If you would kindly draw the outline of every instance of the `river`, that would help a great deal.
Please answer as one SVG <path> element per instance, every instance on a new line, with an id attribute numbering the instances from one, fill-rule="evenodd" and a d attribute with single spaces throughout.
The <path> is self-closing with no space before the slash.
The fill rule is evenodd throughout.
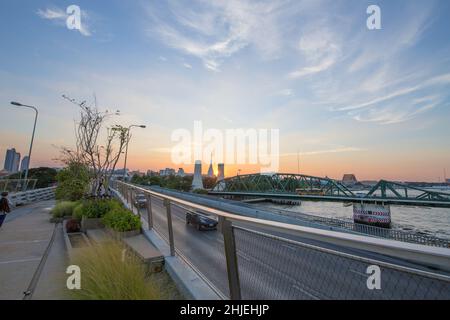
<path id="1" fill-rule="evenodd" d="M 450 208 L 436 208 L 420 207 L 398 206 L 391 205 L 391 212 L 392 228 L 402 230 L 411 231 L 441 238 L 450 239 Z M 256 205 L 267 208 L 282 209 L 301 213 L 330 218 L 343 219 L 352 221 L 353 217 L 353 206 L 344 207 L 342 203 L 332 202 L 320 202 L 302 201 L 301 205 L 293 206 L 282 205 L 270 203 L 261 203 Z M 444 190 L 431 189 L 434 191 L 442 191 L 448 193 L 448 189 Z"/>

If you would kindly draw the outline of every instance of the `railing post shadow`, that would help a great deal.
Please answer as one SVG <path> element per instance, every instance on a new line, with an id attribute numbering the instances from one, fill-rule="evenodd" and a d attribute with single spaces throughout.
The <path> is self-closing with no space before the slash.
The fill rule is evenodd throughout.
<path id="1" fill-rule="evenodd" d="M 150 194 L 147 194 L 147 213 L 148 229 L 151 230 L 153 229 L 153 221 L 152 208 L 152 204 L 151 200 L 152 198 Z"/>
<path id="2" fill-rule="evenodd" d="M 241 292 L 238 267 L 237 256 L 234 233 L 231 221 L 227 220 L 223 216 L 219 216 L 219 228 L 223 235 L 224 242 L 224 246 L 227 268 L 228 284 L 229 282 L 230 300 L 241 300 Z"/>
<path id="3" fill-rule="evenodd" d="M 172 218 L 171 211 L 171 204 L 170 200 L 164 199 L 164 204 L 166 207 L 167 218 L 168 228 L 169 241 L 170 249 L 170 254 L 171 256 L 175 256 L 175 250 L 173 234 Z"/>

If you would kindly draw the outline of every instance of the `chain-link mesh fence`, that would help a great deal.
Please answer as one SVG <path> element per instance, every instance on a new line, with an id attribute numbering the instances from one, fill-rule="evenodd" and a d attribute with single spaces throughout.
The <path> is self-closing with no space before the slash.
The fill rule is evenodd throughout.
<path id="1" fill-rule="evenodd" d="M 226 262 L 224 251 L 224 244 L 222 234 L 216 230 L 198 230 L 196 225 L 186 224 L 186 212 L 192 210 L 172 203 L 172 217 L 174 240 L 176 250 L 182 257 L 202 275 L 204 279 L 210 283 L 213 287 L 219 291 L 222 296 L 227 297 L 229 292 L 228 286 Z M 209 218 L 217 220 L 215 216 L 209 215 Z"/>
<path id="2" fill-rule="evenodd" d="M 429 273 L 388 264 L 306 244 L 280 238 L 238 227 L 234 228 L 242 299 L 450 299 L 450 278 Z M 380 280 L 378 289 L 377 279 Z"/>
<path id="3" fill-rule="evenodd" d="M 168 242 L 169 236 L 167 219 L 166 210 L 163 199 L 158 198 L 152 196 L 151 199 L 152 212 L 153 222 L 153 227 L 164 239 L 164 240 Z"/>
<path id="4" fill-rule="evenodd" d="M 324 217 L 285 210 L 277 209 L 278 214 L 291 217 L 303 221 L 322 224 L 326 226 L 335 227 L 371 236 L 405 242 L 421 244 L 431 246 L 450 248 L 450 240 L 434 236 L 400 230 L 383 228 L 374 226 L 357 223 L 348 220 Z"/>

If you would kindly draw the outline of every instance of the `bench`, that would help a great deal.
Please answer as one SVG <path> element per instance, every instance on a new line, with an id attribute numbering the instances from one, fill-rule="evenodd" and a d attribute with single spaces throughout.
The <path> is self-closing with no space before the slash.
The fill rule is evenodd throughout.
<path id="1" fill-rule="evenodd" d="M 86 232 L 87 235 L 89 239 L 98 244 L 99 244 L 110 239 L 110 237 L 107 232 L 103 229 L 88 229 Z"/>
<path id="2" fill-rule="evenodd" d="M 124 238 L 123 241 L 142 261 L 148 265 L 150 272 L 161 272 L 164 264 L 164 257 L 160 251 L 152 244 L 141 234 L 133 237 Z"/>

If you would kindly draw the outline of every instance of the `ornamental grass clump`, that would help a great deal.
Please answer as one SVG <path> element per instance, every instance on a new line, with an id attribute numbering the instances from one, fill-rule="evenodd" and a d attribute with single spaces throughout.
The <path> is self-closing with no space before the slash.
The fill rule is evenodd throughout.
<path id="1" fill-rule="evenodd" d="M 145 265 L 133 254 L 121 244 L 116 241 L 111 240 L 99 245 L 92 246 L 81 249 L 74 257 L 72 263 L 80 267 L 81 275 L 81 289 L 71 291 L 74 298 L 86 300 L 146 300 L 165 299 L 171 297 L 167 289 L 162 289 L 161 283 L 152 278 L 147 276 Z"/>
<path id="2" fill-rule="evenodd" d="M 79 204 L 77 202 L 67 201 L 62 201 L 57 203 L 56 204 L 51 211 L 53 218 L 62 218 L 68 216 L 72 216 L 74 208 Z"/>

